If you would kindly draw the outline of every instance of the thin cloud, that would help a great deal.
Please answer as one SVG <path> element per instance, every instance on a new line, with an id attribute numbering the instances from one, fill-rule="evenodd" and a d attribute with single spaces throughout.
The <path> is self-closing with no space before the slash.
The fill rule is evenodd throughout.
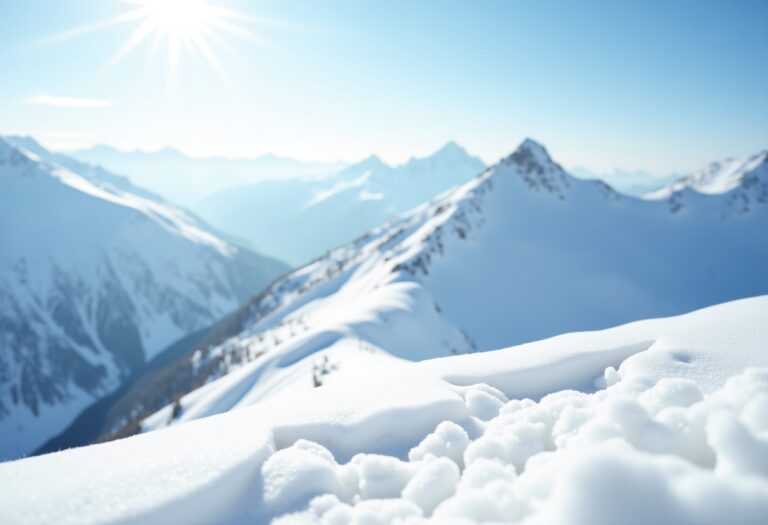
<path id="1" fill-rule="evenodd" d="M 41 94 L 29 97 L 25 99 L 26 103 L 37 105 L 60 108 L 84 108 L 88 109 L 103 108 L 110 106 L 111 102 L 105 100 L 84 98 L 68 97 L 60 97 Z"/>

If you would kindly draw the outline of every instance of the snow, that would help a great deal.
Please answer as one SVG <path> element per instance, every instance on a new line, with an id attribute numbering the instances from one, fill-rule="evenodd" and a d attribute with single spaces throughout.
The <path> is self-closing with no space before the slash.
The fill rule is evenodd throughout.
<path id="1" fill-rule="evenodd" d="M 450 188 L 465 183 L 485 168 L 483 163 L 452 142 L 428 157 L 412 159 L 401 165 L 389 165 L 373 156 L 327 177 L 260 182 L 214 193 L 194 205 L 193 209 L 214 226 L 248 240 L 270 253 L 297 266 L 302 265 L 335 247 L 348 242 Z"/>
<path id="2" fill-rule="evenodd" d="M 217 425 L 218 431 L 202 431 L 206 422 L 193 423 L 188 427 L 171 430 L 159 441 L 147 436 L 120 441 L 2 464 L 3 507 L 0 511 L 0 523 L 101 523 L 118 520 L 140 523 L 199 522 L 213 523 L 218 518 L 234 520 L 237 510 L 235 503 L 245 495 L 237 489 L 245 489 L 254 476 L 252 470 L 264 462 L 275 449 L 267 435 L 247 431 L 251 425 L 242 426 L 241 420 Z M 26 478 L 21 484 L 13 481 L 17 474 Z M 49 462 L 56 457 L 55 469 Z"/>
<path id="3" fill-rule="evenodd" d="M 624 194 L 639 197 L 643 196 L 658 190 L 678 180 L 681 176 L 677 174 L 662 175 L 657 173 L 651 173 L 641 170 L 627 170 L 619 168 L 614 168 L 610 171 L 596 171 L 580 166 L 573 166 L 568 169 L 569 173 L 578 178 L 588 180 L 601 180 L 617 191 Z"/>
<path id="4" fill-rule="evenodd" d="M 163 523 L 170 519 L 187 523 L 440 523 L 519 522 L 527 524 L 704 523 L 761 523 L 768 510 L 768 389 L 768 295 L 720 305 L 673 318 L 642 321 L 597 332 L 571 334 L 493 352 L 413 362 L 397 361 L 389 369 L 363 368 L 312 391 L 297 392 L 237 410 L 118 441 L 0 464 L 0 521 L 12 523 L 107 523 Z M 536 381 L 518 383 L 532 371 Z"/>
<path id="5" fill-rule="evenodd" d="M 426 462 L 425 466 L 419 470 L 408 482 L 401 492 L 403 499 L 412 501 L 417 504 L 425 515 L 430 515 L 441 502 L 449 498 L 454 494 L 461 475 L 456 463 L 446 458 L 437 458 Z"/>
<path id="6" fill-rule="evenodd" d="M 742 185 L 746 177 L 759 171 L 765 173 L 768 168 L 768 151 L 764 151 L 745 158 L 730 158 L 713 162 L 701 170 L 671 183 L 664 187 L 649 193 L 646 198 L 655 199 L 669 198 L 673 193 L 689 188 L 704 194 L 722 194 L 737 188 Z"/>
<path id="7" fill-rule="evenodd" d="M 445 457 L 452 460 L 459 466 L 463 466 L 463 460 L 464 452 L 470 440 L 465 430 L 460 426 L 450 421 L 444 421 L 437 426 L 434 432 L 428 435 L 415 447 L 410 450 L 408 456 L 410 461 L 415 462 L 423 459 L 429 455 L 436 457 Z"/>
<path id="8" fill-rule="evenodd" d="M 412 476 L 399 493 L 402 500 L 417 502 L 423 517 L 432 517 L 437 524 L 459 518 L 467 522 L 581 523 L 586 524 L 647 523 L 759 523 L 768 508 L 768 472 L 765 459 L 768 452 L 768 435 L 742 422 L 743 405 L 739 402 L 746 392 L 765 394 L 768 389 L 768 369 L 750 369 L 728 381 L 723 389 L 706 398 L 670 398 L 664 393 L 679 386 L 690 393 L 691 382 L 669 379 L 652 387 L 630 380 L 592 395 L 568 390 L 551 394 L 538 403 L 509 402 L 502 413 L 483 429 L 483 434 L 470 444 L 463 456 L 466 466 L 461 474 L 456 463 L 446 458 L 411 459 Z M 313 506 L 284 522 L 325 523 L 327 515 L 378 495 L 359 493 L 359 499 L 323 507 Z M 669 400 L 654 417 L 642 399 Z M 586 417 L 574 418 L 573 411 L 581 411 Z M 400 463 L 400 472 L 408 473 L 407 465 Z M 634 397 L 638 391 L 645 391 L 639 401 Z"/>
<path id="9" fill-rule="evenodd" d="M 281 263 L 245 251 L 218 236 L 192 215 L 137 189 L 119 177 L 47 151 L 29 139 L 21 141 L 24 147 L 0 137 L 0 292 L 0 371 L 0 460 L 31 453 L 61 431 L 88 405 L 113 390 L 140 366 L 178 338 L 209 325 L 237 307 L 249 295 L 285 269 Z M 81 170 L 78 174 L 64 165 Z"/>
<path id="10" fill-rule="evenodd" d="M 554 163 L 544 147 L 528 139 L 512 155 L 470 182 L 275 282 L 256 309 L 265 313 L 252 316 L 230 333 L 231 339 L 211 350 L 208 359 L 249 348 L 258 356 L 241 366 L 232 365 L 209 377 L 207 385 L 181 398 L 182 411 L 173 419 L 170 405 L 142 421 L 142 429 L 148 431 L 312 389 L 314 370 L 323 369 L 323 385 L 341 381 L 371 366 L 385 371 L 402 363 L 489 350 L 572 331 L 598 329 L 645 317 L 675 314 L 740 297 L 768 293 L 768 281 L 760 277 L 768 258 L 768 246 L 759 242 L 768 220 L 768 206 L 758 205 L 745 215 L 723 217 L 733 195 L 685 195 L 683 209 L 673 212 L 668 202 L 653 202 L 620 196 L 601 183 L 575 180 Z M 458 386 L 484 382 L 509 395 L 539 398 L 554 389 L 589 389 L 599 374 L 603 388 L 618 380 L 617 368 L 628 357 L 665 344 L 651 335 L 579 344 L 577 337 L 551 343 L 559 349 L 542 354 L 537 345 L 518 348 L 527 357 L 518 374 L 512 362 L 499 377 L 486 371 L 496 354 L 471 355 L 459 369 L 447 371 L 444 377 Z M 500 404 L 498 393 L 488 390 L 468 393 L 473 416 L 486 421 L 495 416 Z M 687 374 L 685 352 L 652 363 L 675 374 Z M 572 367 L 552 368 L 550 363 L 568 354 Z"/>
<path id="11" fill-rule="evenodd" d="M 41 522 L 52 515 L 81 522 L 162 522 L 177 511 L 186 523 L 467 523 L 510 520 L 525 523 L 717 523 L 732 515 L 746 524 L 766 515 L 768 428 L 768 296 L 737 300 L 686 314 L 619 325 L 641 317 L 674 314 L 729 299 L 768 292 L 761 271 L 768 259 L 762 239 L 768 207 L 759 204 L 733 214 L 732 201 L 742 187 L 724 195 L 701 195 L 688 190 L 659 203 L 622 197 L 603 184 L 572 179 L 534 141 L 526 141 L 515 153 L 470 182 L 277 281 L 248 307 L 250 313 L 224 342 L 195 355 L 196 367 L 221 357 L 227 365 L 200 388 L 144 419 L 140 437 L 0 465 L 0 485 L 14 483 L 13 491 L 0 495 L 0 521 Z M 245 349 L 248 357 L 242 365 L 226 359 Z M 111 486 L 92 499 L 93 484 Z"/>

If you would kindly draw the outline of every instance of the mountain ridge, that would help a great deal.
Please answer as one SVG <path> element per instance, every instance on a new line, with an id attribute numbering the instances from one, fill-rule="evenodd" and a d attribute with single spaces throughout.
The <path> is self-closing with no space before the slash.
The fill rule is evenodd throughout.
<path id="1" fill-rule="evenodd" d="M 751 177 L 751 185 L 759 183 L 759 177 L 765 177 L 764 173 L 768 172 L 768 149 L 744 158 L 737 158 L 731 157 L 721 160 L 712 162 L 703 169 L 686 176 L 658 190 L 649 193 L 647 197 L 653 199 L 667 198 L 676 192 L 688 189 L 705 194 L 720 194 L 728 192 L 741 186 L 745 186 L 744 181 Z"/>
<path id="2" fill-rule="evenodd" d="M 723 216 L 732 196 L 684 195 L 679 202 L 644 200 L 619 194 L 603 182 L 579 180 L 568 175 L 538 143 L 525 142 L 508 157 L 455 190 L 426 203 L 273 283 L 264 294 L 252 300 L 214 345 L 190 350 L 197 368 L 207 371 L 195 381 L 204 387 L 186 394 L 171 419 L 167 408 L 144 422 L 147 430 L 238 408 L 333 380 L 334 370 L 385 366 L 393 360 L 418 360 L 492 349 L 572 331 L 598 329 L 642 318 L 666 316 L 737 298 L 768 293 L 768 282 L 753 278 L 768 261 L 768 248 L 755 241 L 768 223 L 768 206 L 755 206 L 743 214 Z"/>
<path id="3" fill-rule="evenodd" d="M 303 264 L 332 248 L 351 241 L 358 236 L 440 193 L 465 182 L 485 168 L 484 163 L 461 148 L 447 145 L 429 156 L 410 160 L 397 166 L 384 163 L 379 157 L 373 156 L 345 168 L 333 176 L 318 180 L 269 181 L 226 190 L 213 195 L 194 206 L 194 210 L 209 222 L 221 229 L 247 239 L 279 257 L 295 265 Z"/>
<path id="4" fill-rule="evenodd" d="M 89 149 L 70 152 L 66 155 L 86 163 L 101 166 L 110 171 L 126 176 L 136 185 L 147 189 L 178 205 L 189 207 L 211 193 L 254 181 L 265 180 L 276 180 L 301 177 L 320 177 L 334 173 L 347 165 L 339 162 L 333 163 L 305 162 L 269 154 L 253 158 L 204 157 L 195 159 L 172 147 L 153 152 L 139 150 L 126 152 L 104 145 Z"/>
<path id="5" fill-rule="evenodd" d="M 288 268 L 282 262 L 244 250 L 217 236 L 185 211 L 134 190 L 126 180 L 94 168 L 82 176 L 57 163 L 43 158 L 0 137 L 0 240 L 4 250 L 0 254 L 0 325 L 3 329 L 0 346 L 0 425 L 4 435 L 0 456 L 7 457 L 31 452 L 50 436 L 60 431 L 85 405 L 115 389 L 143 363 L 180 336 L 211 324 Z M 50 155 L 76 168 L 81 164 Z"/>

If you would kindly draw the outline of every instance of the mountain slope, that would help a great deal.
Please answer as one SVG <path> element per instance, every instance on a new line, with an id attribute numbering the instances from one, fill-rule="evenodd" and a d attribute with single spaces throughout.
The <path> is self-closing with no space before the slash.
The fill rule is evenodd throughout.
<path id="1" fill-rule="evenodd" d="M 7 458 L 32 451 L 63 428 L 89 403 L 114 389 L 138 367 L 180 336 L 210 325 L 286 269 L 283 263 L 241 249 L 223 240 L 188 213 L 132 190 L 128 182 L 97 170 L 88 170 L 85 177 L 0 138 L 0 299 L 0 427 L 3 437 L 0 447 L 0 457 Z"/>
<path id="2" fill-rule="evenodd" d="M 732 196 L 744 189 L 709 197 L 688 190 L 664 201 L 650 201 L 621 196 L 603 183 L 573 179 L 534 141 L 525 141 L 512 155 L 455 191 L 421 207 L 273 283 L 264 293 L 252 300 L 178 366 L 189 385 L 205 385 L 183 398 L 173 411 L 169 408 L 144 422 L 146 429 L 211 415 L 331 381 L 337 370 L 385 367 L 397 359 L 416 360 L 496 348 L 571 331 L 597 329 L 646 317 L 670 315 L 737 298 L 768 293 L 768 281 L 761 270 L 768 264 L 768 247 L 761 241 L 768 222 L 768 205 L 734 209 Z M 112 421 L 124 420 L 126 413 L 157 410 L 158 404 L 138 400 Z M 189 389 L 164 394 L 166 402 Z"/>
<path id="3" fill-rule="evenodd" d="M 339 368 L 335 381 L 321 388 L 128 439 L 0 464 L 0 521 L 12 523 L 169 523 L 209 524 L 266 523 L 501 523 L 595 525 L 662 523 L 697 525 L 728 523 L 761 525 L 768 510 L 768 431 L 768 367 L 768 352 L 768 297 L 758 297 L 720 305 L 673 318 L 647 320 L 598 332 L 568 334 L 494 352 L 351 370 Z M 363 357 L 373 355 L 367 350 L 356 350 Z"/>
<path id="4" fill-rule="evenodd" d="M 162 197 L 132 183 L 127 177 L 115 174 L 99 166 L 80 161 L 68 155 L 47 150 L 31 136 L 7 136 L 6 141 L 18 148 L 33 154 L 41 161 L 62 167 L 79 175 L 98 187 L 111 191 L 121 191 L 126 192 L 156 201 L 164 201 Z"/>
<path id="5" fill-rule="evenodd" d="M 216 227 L 250 241 L 294 265 L 304 264 L 333 248 L 345 243 L 442 192 L 465 182 L 483 170 L 484 164 L 454 143 L 450 143 L 426 158 L 415 158 L 400 166 L 390 166 L 374 156 L 321 180 L 305 180 L 269 181 L 229 189 L 210 196 L 194 206 L 194 210 Z"/>

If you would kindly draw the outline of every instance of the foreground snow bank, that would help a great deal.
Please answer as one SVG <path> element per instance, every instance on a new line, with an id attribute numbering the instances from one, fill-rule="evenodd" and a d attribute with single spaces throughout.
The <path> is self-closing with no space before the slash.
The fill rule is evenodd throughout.
<path id="1" fill-rule="evenodd" d="M 768 507 L 768 296 L 725 304 L 673 318 L 644 321 L 599 332 L 570 334 L 505 350 L 409 363 L 360 349 L 359 366 L 342 368 L 330 384 L 119 441 L 0 464 L 0 523 L 282 523 L 467 523 L 497 521 L 541 524 L 690 523 L 763 523 Z"/>
<path id="2" fill-rule="evenodd" d="M 276 523 L 437 523 L 520 522 L 532 524 L 682 524 L 763 523 L 768 513 L 768 368 L 751 369 L 729 380 L 721 390 L 705 398 L 695 382 L 683 379 L 664 379 L 649 388 L 645 381 L 621 380 L 612 369 L 606 375 L 618 381 L 607 389 L 591 394 L 566 390 L 546 396 L 539 403 L 528 400 L 499 401 L 502 394 L 478 386 L 477 395 L 487 396 L 485 414 L 496 413 L 486 422 L 480 422 L 480 435 L 472 441 L 460 426 L 444 421 L 409 454 L 409 462 L 386 456 L 362 454 L 339 466 L 326 448 L 304 440 L 271 456 L 261 468 L 270 493 L 287 499 L 306 497 L 306 491 L 325 494 L 313 498 L 305 511 L 280 518 Z M 286 479 L 283 463 L 306 466 Z"/>

